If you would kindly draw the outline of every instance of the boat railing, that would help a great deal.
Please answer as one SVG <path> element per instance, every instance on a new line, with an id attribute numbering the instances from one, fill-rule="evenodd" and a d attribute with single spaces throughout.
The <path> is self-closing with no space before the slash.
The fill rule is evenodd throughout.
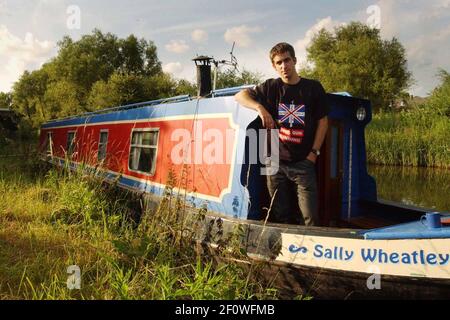
<path id="1" fill-rule="evenodd" d="M 192 100 L 190 95 L 181 95 L 179 96 L 173 97 L 154 100 L 125 105 L 109 108 L 99 110 L 71 116 L 63 118 L 49 120 L 48 122 L 50 123 L 52 122 L 66 120 L 81 117 L 85 117 L 95 115 L 112 112 L 116 111 L 120 111 L 143 107 L 147 106 L 151 106 L 173 102 L 180 102 Z"/>
<path id="2" fill-rule="evenodd" d="M 173 97 L 160 99 L 142 102 L 120 106 L 94 111 L 76 115 L 70 116 L 63 118 L 53 119 L 48 121 L 48 123 L 59 121 L 72 119 L 80 117 L 84 117 L 117 111 L 121 111 L 126 110 L 143 107 L 174 102 L 180 102 L 189 101 L 194 98 L 189 95 L 181 95 Z M 243 85 L 234 87 L 215 90 L 211 92 L 211 96 L 214 97 L 230 96 L 235 94 L 242 90 L 252 88 L 255 86 L 253 85 Z"/>
<path id="3" fill-rule="evenodd" d="M 212 97 L 217 97 L 234 95 L 235 94 L 242 90 L 247 89 L 253 88 L 256 85 L 242 85 L 244 86 L 240 86 L 229 88 L 220 89 L 212 91 Z"/>

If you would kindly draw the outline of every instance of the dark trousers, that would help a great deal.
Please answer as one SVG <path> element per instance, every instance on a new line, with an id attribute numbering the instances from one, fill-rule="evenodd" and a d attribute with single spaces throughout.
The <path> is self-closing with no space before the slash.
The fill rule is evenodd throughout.
<path id="1" fill-rule="evenodd" d="M 308 160 L 293 163 L 280 161 L 278 173 L 268 176 L 268 186 L 269 192 L 272 198 L 272 204 L 270 214 L 273 222 L 286 223 L 292 222 L 292 216 L 294 211 L 293 204 L 291 185 L 290 181 L 295 183 L 299 205 L 306 226 L 317 226 L 319 223 L 317 208 L 317 187 L 315 167 L 314 163 Z"/>

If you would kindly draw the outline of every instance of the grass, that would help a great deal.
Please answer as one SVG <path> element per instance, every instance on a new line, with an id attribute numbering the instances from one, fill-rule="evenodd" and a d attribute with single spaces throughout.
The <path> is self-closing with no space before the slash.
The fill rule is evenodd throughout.
<path id="1" fill-rule="evenodd" d="M 367 157 L 370 164 L 391 165 L 433 167 L 450 168 L 450 121 L 448 117 L 434 114 L 421 109 L 417 109 L 412 111 L 404 111 L 397 113 L 383 113 L 375 114 L 372 121 L 368 126 L 366 130 Z"/>
<path id="2" fill-rule="evenodd" d="M 277 291 L 256 280 L 258 267 L 253 268 L 253 273 L 232 262 L 231 258 L 247 259 L 234 236 L 221 244 L 220 259 L 201 249 L 195 242 L 195 235 L 206 213 L 205 208 L 200 208 L 193 217 L 184 214 L 182 199 L 173 195 L 170 186 L 166 191 L 165 197 L 157 210 L 145 212 L 141 220 L 137 218 L 139 198 L 103 184 L 95 176 L 84 174 L 82 169 L 76 171 L 49 169 L 29 153 L 24 157 L 0 157 L 0 299 L 230 299 L 277 299 Z M 81 270 L 81 289 L 68 290 L 67 283 L 70 276 L 68 266 L 77 265 Z"/>

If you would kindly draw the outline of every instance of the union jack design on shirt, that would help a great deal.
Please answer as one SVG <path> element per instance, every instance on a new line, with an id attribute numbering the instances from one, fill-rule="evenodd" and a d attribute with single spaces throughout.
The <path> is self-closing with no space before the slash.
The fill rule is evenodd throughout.
<path id="1" fill-rule="evenodd" d="M 305 126 L 305 105 L 296 105 L 292 102 L 289 106 L 281 102 L 278 107 L 278 119 L 281 124 L 285 126 L 289 125 L 291 128 L 295 125 L 301 124 L 301 125 Z"/>

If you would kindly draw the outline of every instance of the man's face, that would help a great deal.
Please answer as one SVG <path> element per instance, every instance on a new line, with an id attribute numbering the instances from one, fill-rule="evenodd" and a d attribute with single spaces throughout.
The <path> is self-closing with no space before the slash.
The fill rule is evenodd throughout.
<path id="1" fill-rule="evenodd" d="M 292 58 L 289 52 L 285 52 L 277 55 L 273 58 L 273 62 L 272 63 L 274 68 L 282 79 L 286 81 L 287 81 L 293 77 L 296 72 L 295 67 L 296 62 L 296 58 Z"/>

